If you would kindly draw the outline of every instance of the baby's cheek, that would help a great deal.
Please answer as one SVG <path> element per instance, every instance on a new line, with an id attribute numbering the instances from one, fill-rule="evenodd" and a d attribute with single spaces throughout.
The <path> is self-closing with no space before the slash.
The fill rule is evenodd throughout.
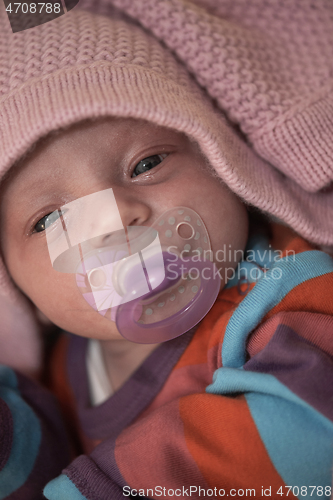
<path id="1" fill-rule="evenodd" d="M 227 279 L 233 276 L 233 269 L 235 269 L 239 261 L 244 258 L 244 252 L 248 236 L 248 215 L 245 207 L 240 204 L 228 212 L 230 213 L 225 213 L 223 218 L 219 220 L 219 224 L 214 226 L 215 228 L 211 237 L 212 243 L 214 261 L 216 266 L 223 271 L 223 276 Z"/>
<path id="2" fill-rule="evenodd" d="M 53 270 L 51 264 L 45 267 L 36 265 L 25 269 L 24 275 L 20 281 L 21 288 L 42 312 L 53 321 L 50 316 L 59 315 L 75 300 L 75 295 L 79 296 L 74 287 L 75 281 L 69 279 L 69 275 L 61 274 Z"/>

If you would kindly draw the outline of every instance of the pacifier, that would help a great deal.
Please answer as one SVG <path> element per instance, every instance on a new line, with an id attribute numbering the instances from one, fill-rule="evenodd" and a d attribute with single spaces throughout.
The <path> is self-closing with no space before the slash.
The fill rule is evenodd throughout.
<path id="1" fill-rule="evenodd" d="M 201 217 L 192 209 L 185 207 L 175 207 L 162 214 L 152 226 L 123 226 L 113 190 L 107 189 L 78 199 L 65 205 L 51 214 L 46 221 L 46 235 L 49 253 L 53 267 L 58 272 L 75 273 L 78 289 L 88 304 L 98 313 L 116 324 L 121 335 L 128 340 L 138 343 L 158 343 L 169 340 L 181 335 L 200 322 L 214 304 L 220 289 L 221 281 L 213 260 L 208 232 Z"/>

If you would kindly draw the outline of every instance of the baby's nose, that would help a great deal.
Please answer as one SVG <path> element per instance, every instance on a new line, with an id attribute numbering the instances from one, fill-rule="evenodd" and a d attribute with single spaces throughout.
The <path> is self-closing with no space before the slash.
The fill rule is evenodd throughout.
<path id="1" fill-rule="evenodd" d="M 142 196 L 137 197 L 135 192 L 132 191 L 127 188 L 120 188 L 116 187 L 114 191 L 115 198 L 117 205 L 124 227 L 134 226 L 149 225 L 150 220 L 151 216 L 151 210 L 147 202 L 147 198 Z"/>
<path id="2" fill-rule="evenodd" d="M 126 234 L 126 228 L 130 226 L 137 226 L 146 225 L 150 217 L 150 210 L 146 204 L 138 199 L 127 189 L 107 189 L 102 191 L 96 192 L 71 202 L 64 207 L 66 211 L 64 217 L 66 220 L 66 229 L 70 246 L 82 245 L 81 246 L 84 253 L 97 248 L 109 247 L 125 249 L 127 245 Z"/>
<path id="3" fill-rule="evenodd" d="M 87 242 L 91 240 L 94 245 L 104 246 L 104 242 L 108 235 L 124 229 L 123 224 L 112 189 L 107 190 L 101 191 L 88 195 L 66 205 L 66 211 L 65 215 L 67 232 L 71 245 L 73 246 Z"/>
<path id="4" fill-rule="evenodd" d="M 94 249 L 103 248 L 107 247 L 115 250 L 119 250 L 128 251 L 128 244 L 127 237 L 125 229 L 121 229 L 116 231 L 112 231 L 106 232 L 101 228 L 101 234 L 82 243 L 81 247 L 86 251 Z"/>

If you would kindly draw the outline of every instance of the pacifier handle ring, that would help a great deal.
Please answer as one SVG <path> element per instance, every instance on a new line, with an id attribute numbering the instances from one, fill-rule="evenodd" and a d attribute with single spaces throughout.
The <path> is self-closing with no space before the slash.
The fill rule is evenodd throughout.
<path id="1" fill-rule="evenodd" d="M 143 299 L 148 297 L 153 294 L 151 292 L 142 297 L 118 306 L 116 316 L 116 323 L 118 330 L 125 339 L 138 343 L 158 343 L 178 337 L 200 322 L 214 304 L 220 290 L 221 280 L 218 273 L 215 264 L 209 261 L 195 262 L 196 268 L 201 273 L 208 270 L 208 277 L 201 279 L 200 287 L 190 302 L 171 317 L 162 320 L 158 322 L 152 323 L 146 325 L 140 323 L 134 318 L 138 316 L 138 306 Z M 189 261 L 182 261 L 179 259 L 171 261 L 177 265 L 181 262 L 184 270 L 188 271 L 192 268 L 194 263 L 189 258 Z M 188 319 L 189 309 L 192 311 L 192 319 L 190 328 Z M 172 335 L 172 328 L 177 324 L 176 334 Z M 204 279 L 208 282 L 205 285 Z M 163 288 L 167 288 L 164 284 Z M 141 315 L 142 307 L 139 315 Z"/>

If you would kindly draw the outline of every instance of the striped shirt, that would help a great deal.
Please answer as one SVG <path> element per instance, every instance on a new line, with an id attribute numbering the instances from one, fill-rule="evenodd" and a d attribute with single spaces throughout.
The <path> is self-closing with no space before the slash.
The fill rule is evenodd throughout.
<path id="1" fill-rule="evenodd" d="M 76 433 L 83 450 L 58 476 L 47 484 L 43 494 L 50 500 L 99 500 L 133 498 L 209 498 L 229 497 L 278 498 L 331 498 L 333 442 L 333 258 L 317 250 L 286 228 L 273 224 L 273 241 L 259 235 L 250 242 L 246 261 L 239 264 L 235 278 L 223 289 L 211 310 L 198 326 L 180 337 L 160 345 L 143 363 L 127 382 L 107 400 L 96 406 L 91 406 L 86 361 L 88 339 L 64 334 L 56 348 L 52 362 L 53 385 L 71 426 L 73 437 Z M 38 468 L 47 465 L 52 469 L 53 448 L 60 443 L 49 442 L 43 412 L 37 411 L 33 398 L 20 389 L 17 396 L 28 409 L 31 420 L 39 422 L 32 436 L 20 421 L 21 415 L 10 405 L 7 393 L 0 393 L 5 410 L 0 416 L 12 414 L 13 436 L 16 427 L 21 426 L 21 438 L 32 451 L 25 463 L 21 484 L 27 483 Z M 19 449 L 7 441 L 5 457 L 0 456 L 0 485 L 7 484 L 5 471 L 22 469 Z M 47 449 L 50 461 L 40 458 Z M 39 498 L 26 495 L 7 498 Z M 42 408 L 45 400 L 38 398 Z"/>

